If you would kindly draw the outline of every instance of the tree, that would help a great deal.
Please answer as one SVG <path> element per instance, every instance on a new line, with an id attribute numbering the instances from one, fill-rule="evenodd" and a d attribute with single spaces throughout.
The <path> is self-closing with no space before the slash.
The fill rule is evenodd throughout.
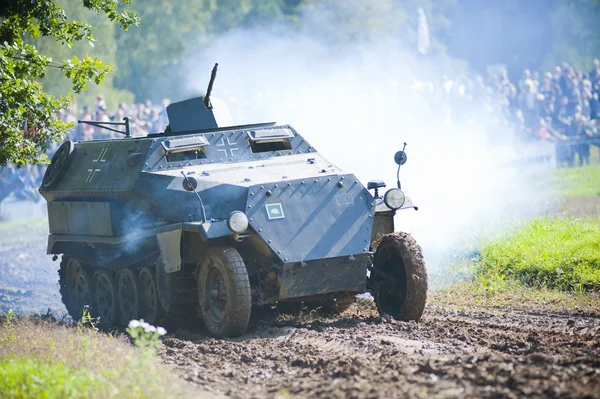
<path id="1" fill-rule="evenodd" d="M 72 89 L 76 94 L 86 90 L 89 82 L 101 83 L 112 68 L 112 64 L 107 64 L 97 58 L 86 56 L 81 58 L 75 55 L 61 62 L 54 62 L 50 55 L 40 53 L 31 40 L 42 37 L 52 38 L 62 45 L 71 47 L 74 43 L 86 41 L 93 47 L 95 40 L 92 26 L 87 22 L 70 18 L 56 0 L 5 0 L 0 11 L 0 165 L 5 165 L 10 162 L 19 165 L 27 163 L 41 164 L 48 160 L 45 153 L 51 144 L 63 138 L 70 125 L 54 117 L 58 111 L 69 106 L 72 96 L 69 92 L 57 98 L 45 91 L 39 80 L 45 76 L 49 68 L 59 68 L 71 82 Z M 138 25 L 138 17 L 121 6 L 131 4 L 129 0 L 104 0 L 82 0 L 83 7 L 104 16 L 125 30 L 131 25 Z"/>

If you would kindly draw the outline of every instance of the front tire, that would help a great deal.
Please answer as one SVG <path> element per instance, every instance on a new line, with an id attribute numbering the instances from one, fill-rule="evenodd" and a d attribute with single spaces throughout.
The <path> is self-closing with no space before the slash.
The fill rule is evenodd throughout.
<path id="1" fill-rule="evenodd" d="M 207 329 L 212 335 L 220 337 L 224 336 L 231 337 L 243 335 L 247 328 L 249 322 L 251 310 L 251 290 L 247 271 L 243 259 L 235 248 L 228 246 L 221 246 L 209 250 L 205 259 L 199 266 L 197 278 L 198 290 L 199 314 Z"/>
<path id="2" fill-rule="evenodd" d="M 424 311 L 427 296 L 428 278 L 421 248 L 412 236 L 406 233 L 397 232 L 383 236 L 375 254 L 369 282 L 377 307 L 381 315 L 390 315 L 398 320 L 407 321 L 419 321 Z"/>

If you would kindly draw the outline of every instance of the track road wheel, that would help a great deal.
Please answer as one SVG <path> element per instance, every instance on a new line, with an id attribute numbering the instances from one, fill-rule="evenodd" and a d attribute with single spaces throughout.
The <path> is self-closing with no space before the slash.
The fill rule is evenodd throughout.
<path id="1" fill-rule="evenodd" d="M 94 316 L 99 318 L 99 325 L 103 327 L 109 327 L 115 325 L 118 319 L 117 290 L 116 283 L 111 275 L 105 270 L 99 270 L 94 273 L 94 297 L 95 309 Z"/>
<path id="2" fill-rule="evenodd" d="M 154 325 L 158 324 L 164 318 L 164 311 L 160 302 L 155 274 L 149 267 L 143 267 L 139 273 L 139 286 L 140 319 L 142 319 L 148 323 Z"/>
<path id="3" fill-rule="evenodd" d="M 369 284 L 372 290 L 377 308 L 382 315 L 390 315 L 398 320 L 407 321 L 419 321 L 424 310 L 427 294 L 427 274 L 421 249 L 412 236 L 406 233 L 399 232 L 384 235 L 375 254 Z"/>
<path id="4" fill-rule="evenodd" d="M 82 318 L 84 307 L 92 305 L 92 279 L 89 273 L 84 268 L 79 261 L 68 256 L 63 255 L 59 271 L 59 283 L 62 300 L 70 316 L 76 321 Z"/>
<path id="5" fill-rule="evenodd" d="M 131 320 L 137 320 L 139 317 L 140 302 L 139 297 L 139 284 L 137 275 L 129 268 L 125 268 L 119 273 L 117 283 L 119 314 L 119 321 L 122 326 L 127 326 Z"/>
<path id="6" fill-rule="evenodd" d="M 209 249 L 207 256 L 199 266 L 197 278 L 198 284 L 199 314 L 209 332 L 216 336 L 239 336 L 244 334 L 248 325 L 251 311 L 251 293 L 249 280 L 245 264 L 239 253 L 235 248 L 228 246 L 222 246 Z"/>

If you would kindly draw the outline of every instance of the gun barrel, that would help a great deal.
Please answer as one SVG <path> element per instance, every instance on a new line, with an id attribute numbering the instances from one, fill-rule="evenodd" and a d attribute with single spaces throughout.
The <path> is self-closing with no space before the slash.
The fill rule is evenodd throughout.
<path id="1" fill-rule="evenodd" d="M 204 100 L 205 105 L 208 109 L 212 109 L 212 105 L 210 101 L 210 97 L 212 90 L 214 82 L 216 78 L 218 66 L 218 63 L 215 63 L 211 73 L 211 77 L 209 83 Z"/>

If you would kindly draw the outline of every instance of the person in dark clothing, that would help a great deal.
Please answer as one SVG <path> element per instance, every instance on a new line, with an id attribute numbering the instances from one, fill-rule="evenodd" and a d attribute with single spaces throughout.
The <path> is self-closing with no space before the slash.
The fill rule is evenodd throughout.
<path id="1" fill-rule="evenodd" d="M 571 77 L 573 78 L 567 80 L 565 90 L 564 88 L 565 97 L 568 98 L 567 113 L 570 116 L 574 116 L 576 107 L 581 105 L 581 94 L 578 82 L 576 77 Z"/>
<path id="2" fill-rule="evenodd" d="M 592 130 L 590 129 L 589 122 L 584 115 L 578 114 L 575 121 L 574 126 L 575 137 L 579 139 L 584 140 L 592 136 Z M 575 145 L 579 160 L 579 166 L 588 165 L 590 164 L 590 144 L 584 141 L 579 144 Z"/>
<path id="3" fill-rule="evenodd" d="M 592 92 L 592 96 L 589 102 L 590 104 L 590 119 L 594 120 L 599 118 L 600 116 L 600 90 L 597 90 Z"/>

